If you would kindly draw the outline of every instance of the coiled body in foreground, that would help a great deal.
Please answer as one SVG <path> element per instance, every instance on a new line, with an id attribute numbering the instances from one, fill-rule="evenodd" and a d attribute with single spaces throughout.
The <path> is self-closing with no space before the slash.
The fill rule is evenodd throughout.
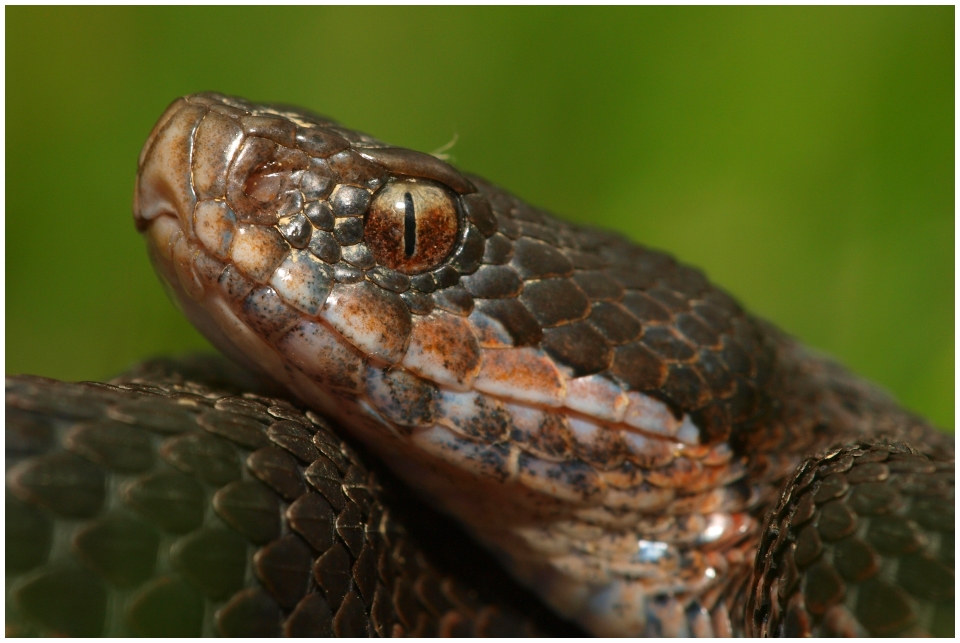
<path id="1" fill-rule="evenodd" d="M 385 492 L 363 456 L 336 436 L 321 418 L 275 395 L 270 387 L 219 359 L 208 357 L 147 361 L 109 383 L 69 383 L 27 376 L 6 378 L 6 632 L 8 636 L 390 636 L 555 636 L 570 633 L 570 627 L 522 592 L 448 521 L 413 502 L 397 480 L 388 478 Z M 450 564 L 450 557 L 437 557 L 436 538 L 460 540 L 459 555 L 476 560 L 476 565 Z"/>
<path id="2" fill-rule="evenodd" d="M 141 156 L 133 211 L 161 278 L 194 324 L 231 358 L 269 375 L 364 444 L 432 503 L 458 519 L 520 579 L 555 609 L 597 634 L 916 633 L 941 631 L 943 593 L 918 590 L 898 569 L 933 569 L 952 578 L 952 541 L 916 516 L 927 501 L 941 514 L 952 504 L 953 441 L 898 407 L 885 395 L 753 317 L 696 270 L 609 233 L 571 225 L 431 156 L 393 147 L 303 110 L 204 93 L 174 102 L 155 127 Z M 897 503 L 862 501 L 876 483 L 897 491 Z M 873 533 L 884 524 L 913 535 L 896 547 Z M 918 487 L 902 480 L 904 467 L 938 482 Z M 919 556 L 910 565 L 882 562 L 882 556 Z M 776 505 L 765 530 L 763 515 Z"/>

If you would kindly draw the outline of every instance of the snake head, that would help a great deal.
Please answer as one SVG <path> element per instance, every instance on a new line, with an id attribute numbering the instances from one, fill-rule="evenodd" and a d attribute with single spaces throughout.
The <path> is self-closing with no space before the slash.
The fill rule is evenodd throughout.
<path id="1" fill-rule="evenodd" d="M 745 443 L 771 406 L 761 391 L 774 361 L 771 345 L 755 322 L 697 271 L 612 234 L 566 223 L 432 156 L 387 145 L 311 112 L 208 93 L 179 98 L 167 109 L 151 133 L 140 156 L 133 214 L 167 289 L 198 328 L 224 353 L 279 380 L 302 398 L 330 411 L 359 400 L 389 431 L 419 435 L 441 424 L 499 454 L 479 457 L 501 479 L 517 476 L 512 441 L 528 433 L 504 404 L 519 404 L 549 435 L 529 439 L 551 444 L 545 458 L 579 461 L 609 469 L 633 464 L 648 467 L 677 461 L 677 450 L 719 445 L 731 434 Z M 567 493 L 585 497 L 603 493 L 599 476 L 569 473 Z"/>
<path id="2" fill-rule="evenodd" d="M 458 170 L 431 155 L 392 147 L 312 113 L 291 107 L 256 105 L 240 99 L 209 93 L 179 98 L 164 113 L 149 136 L 140 156 L 134 202 L 135 225 L 146 237 L 155 266 L 175 301 L 219 348 L 250 366 L 250 352 L 263 357 L 265 347 L 290 357 L 313 378 L 333 387 L 355 389 L 360 369 L 357 359 L 396 365 L 406 356 L 414 330 L 413 315 L 442 317 L 444 308 L 460 315 L 472 307 L 458 280 L 479 267 L 487 238 L 497 229 L 488 201 Z M 304 357 L 336 346 L 339 363 Z M 240 327 L 248 326 L 261 341 L 240 340 Z M 461 364 L 460 385 L 473 375 L 471 366 Z M 448 320 L 438 332 L 459 332 Z M 225 317 L 234 331 L 224 338 Z"/>

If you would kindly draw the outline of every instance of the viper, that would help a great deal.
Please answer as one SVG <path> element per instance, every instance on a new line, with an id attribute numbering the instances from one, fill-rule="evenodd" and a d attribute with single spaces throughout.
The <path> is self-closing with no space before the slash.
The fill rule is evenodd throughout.
<path id="1" fill-rule="evenodd" d="M 596 635 L 953 635 L 954 441 L 880 390 L 748 312 L 700 272 L 617 234 L 564 221 L 435 156 L 391 146 L 306 110 L 207 93 L 175 100 L 153 128 L 139 158 L 133 216 L 167 292 L 196 327 L 231 360 L 277 386 L 282 403 L 231 383 L 235 401 L 192 377 L 140 378 L 71 392 L 72 399 L 90 395 L 111 433 L 54 422 L 49 441 L 7 471 L 8 506 L 51 530 L 97 578 L 89 586 L 117 584 L 94 553 L 154 536 L 167 566 L 152 566 L 104 604 L 115 611 L 116 632 L 148 632 L 159 601 L 193 603 L 199 633 L 244 634 L 241 624 L 259 624 L 269 634 L 318 633 L 302 624 L 324 621 L 327 634 L 491 633 L 488 624 L 472 631 L 482 610 L 445 597 L 442 610 L 422 585 L 415 594 L 432 627 L 403 612 L 402 590 L 419 576 L 389 571 L 398 530 L 369 513 L 380 492 L 331 491 L 364 487 L 346 482 L 353 443 L 430 506 L 451 517 L 519 582 L 563 618 Z M 12 599 L 26 620 L 43 623 L 37 587 L 50 587 L 47 547 L 16 581 Z M 41 384 L 8 380 L 8 401 L 33 423 L 45 421 Z M 315 513 L 345 495 L 360 511 L 322 540 L 314 534 Z M 147 482 L 166 475 L 192 480 L 196 516 L 177 524 L 175 504 L 150 500 L 187 494 L 172 483 Z M 102 453 L 137 442 L 151 465 L 124 471 Z M 196 464 L 217 450 L 246 461 L 222 479 Z M 215 544 L 243 541 L 233 562 L 209 573 Z M 95 497 L 85 514 L 65 500 L 85 480 Z M 127 524 L 98 540 L 78 519 Z M 334 550 L 344 571 L 334 591 L 326 567 Z M 158 593 L 156 575 L 168 569 L 168 589 Z M 519 614 L 514 632 L 538 631 Z M 153 417 L 181 416 L 178 430 Z M 363 552 L 377 546 L 379 568 Z M 226 591 L 220 574 L 238 578 Z M 318 476 L 323 466 L 341 477 Z"/>

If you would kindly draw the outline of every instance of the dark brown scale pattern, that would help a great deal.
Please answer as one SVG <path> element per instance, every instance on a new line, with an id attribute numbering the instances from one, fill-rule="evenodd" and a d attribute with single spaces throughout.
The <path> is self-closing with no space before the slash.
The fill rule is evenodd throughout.
<path id="1" fill-rule="evenodd" d="M 808 459 L 801 465 L 775 508 L 767 516 L 759 546 L 746 609 L 746 634 L 756 636 L 954 636 L 954 462 L 932 459 L 902 444 L 869 442 L 833 450 L 823 457 Z"/>
<path id="2" fill-rule="evenodd" d="M 567 626 L 549 616 L 540 625 L 515 615 L 508 606 L 489 603 L 429 563 L 391 510 L 384 506 L 377 481 L 354 452 L 312 413 L 315 422 L 288 401 L 248 394 L 247 398 L 217 391 L 217 383 L 238 391 L 250 388 L 218 360 L 182 373 L 160 362 L 163 380 L 148 366 L 151 384 L 121 379 L 115 385 L 66 383 L 31 377 L 7 378 L 6 602 L 8 635 L 133 636 L 304 636 L 491 635 L 503 627 L 506 635 L 529 635 L 539 631 L 562 633 Z M 217 373 L 229 373 L 231 379 L 220 383 Z M 214 387 L 195 382 L 200 374 Z"/>
<path id="3" fill-rule="evenodd" d="M 773 391 L 781 383 L 775 378 L 776 344 L 727 294 L 712 286 L 699 271 L 679 264 L 667 255 L 638 246 L 614 234 L 575 226 L 529 205 L 476 177 L 472 178 L 481 196 L 486 198 L 497 222 L 497 233 L 488 239 L 481 268 L 461 281 L 474 297 L 480 298 L 479 309 L 502 323 L 518 345 L 540 345 L 562 366 L 570 368 L 575 376 L 602 374 L 614 379 L 628 390 L 646 393 L 664 401 L 678 414 L 691 413 L 707 442 L 730 438 L 737 447 L 745 444 L 782 410 L 770 395 L 758 395 L 756 391 Z"/>

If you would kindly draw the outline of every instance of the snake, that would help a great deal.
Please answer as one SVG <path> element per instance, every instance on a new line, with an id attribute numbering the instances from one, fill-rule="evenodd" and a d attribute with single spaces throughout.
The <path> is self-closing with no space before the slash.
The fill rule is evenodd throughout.
<path id="1" fill-rule="evenodd" d="M 901 406 L 886 392 L 750 313 L 702 272 L 608 230 L 567 222 L 434 155 L 396 147 L 305 109 L 203 92 L 175 100 L 155 124 L 139 156 L 132 214 L 161 282 L 185 315 L 237 368 L 146 367 L 108 383 L 67 384 L 39 378 L 7 378 L 8 447 L 8 632 L 174 635 L 312 635 L 883 636 L 954 635 L 954 439 Z M 479 563 L 453 574 L 430 558 L 446 548 Z M 394 486 L 432 509 L 410 514 L 390 504 Z"/>

